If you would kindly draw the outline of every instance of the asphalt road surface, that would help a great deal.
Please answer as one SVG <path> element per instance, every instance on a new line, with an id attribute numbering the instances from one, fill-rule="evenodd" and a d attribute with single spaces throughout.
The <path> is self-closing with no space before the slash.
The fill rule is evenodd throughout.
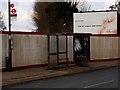
<path id="1" fill-rule="evenodd" d="M 99 70 L 85 73 L 75 74 L 77 75 L 66 76 L 54 78 L 42 80 L 40 80 L 24 83 L 19 84 L 5 87 L 8 88 L 118 88 L 118 68 L 116 67 L 114 67 L 112 68 Z"/>

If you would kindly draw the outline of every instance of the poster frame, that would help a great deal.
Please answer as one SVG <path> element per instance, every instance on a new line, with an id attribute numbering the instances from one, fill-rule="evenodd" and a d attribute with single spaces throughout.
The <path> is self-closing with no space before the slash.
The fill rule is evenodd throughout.
<path id="1" fill-rule="evenodd" d="M 88 46 L 87 59 L 88 59 L 87 64 L 90 60 L 90 38 L 91 34 L 89 33 L 84 33 L 86 34 L 80 33 L 74 33 L 73 38 L 73 59 L 76 64 L 75 57 L 75 47 L 74 49 L 75 43 L 75 37 L 80 37 L 78 38 L 83 37 L 88 37 Z M 81 61 L 80 60 L 80 62 L 81 62 Z"/>

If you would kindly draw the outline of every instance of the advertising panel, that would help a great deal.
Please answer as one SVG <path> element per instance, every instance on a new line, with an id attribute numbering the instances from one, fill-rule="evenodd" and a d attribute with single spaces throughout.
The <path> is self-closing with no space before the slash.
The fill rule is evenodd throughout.
<path id="1" fill-rule="evenodd" d="M 74 60 L 77 65 L 82 66 L 87 66 L 88 63 L 90 59 L 90 36 L 74 36 L 73 41 L 74 57 Z"/>
<path id="2" fill-rule="evenodd" d="M 107 12 L 102 12 L 103 11 L 99 12 L 94 12 L 78 13 L 74 13 L 73 18 L 73 25 L 74 23 L 73 28 L 74 26 L 73 32 L 76 33 L 85 33 L 100 34 L 117 34 L 117 11 L 113 11 L 109 12 L 105 11 Z"/>

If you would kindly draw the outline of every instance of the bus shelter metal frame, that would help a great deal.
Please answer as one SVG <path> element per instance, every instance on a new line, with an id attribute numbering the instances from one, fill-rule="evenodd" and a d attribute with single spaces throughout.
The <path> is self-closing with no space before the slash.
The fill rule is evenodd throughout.
<path id="1" fill-rule="evenodd" d="M 47 35 L 48 41 L 48 69 L 52 68 L 51 67 L 50 56 L 53 55 L 57 55 L 57 64 L 56 62 L 57 66 L 58 71 L 59 69 L 61 64 L 66 64 L 67 68 L 69 65 L 68 52 L 68 36 L 74 36 L 72 37 L 77 36 L 90 36 L 93 34 L 89 33 L 51 33 L 53 34 L 49 34 Z M 66 41 L 65 39 L 66 43 L 65 48 L 66 46 L 65 52 L 60 52 L 59 49 L 59 36 L 65 36 L 66 38 L 65 37 Z M 51 54 L 50 49 L 50 38 L 51 36 L 55 36 L 56 37 L 56 41 L 57 49 L 56 47 L 57 51 L 56 49 L 57 52 L 52 52 Z M 60 59 L 59 55 L 62 54 L 66 54 L 66 59 L 65 57 L 66 61 L 61 63 L 60 64 Z M 88 53 L 90 54 L 90 52 Z M 90 56 L 91 55 L 89 55 L 89 56 Z"/>

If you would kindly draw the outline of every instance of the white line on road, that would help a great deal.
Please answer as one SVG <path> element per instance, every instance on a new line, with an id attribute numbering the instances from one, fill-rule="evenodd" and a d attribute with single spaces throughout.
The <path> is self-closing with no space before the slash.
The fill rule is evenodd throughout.
<path id="1" fill-rule="evenodd" d="M 96 86 L 108 83 L 113 82 L 116 80 L 112 80 L 104 82 L 103 82 L 91 85 L 83 87 L 86 88 L 92 87 Z"/>

